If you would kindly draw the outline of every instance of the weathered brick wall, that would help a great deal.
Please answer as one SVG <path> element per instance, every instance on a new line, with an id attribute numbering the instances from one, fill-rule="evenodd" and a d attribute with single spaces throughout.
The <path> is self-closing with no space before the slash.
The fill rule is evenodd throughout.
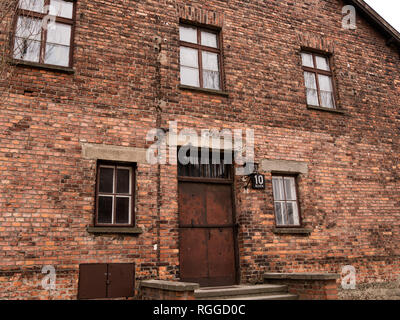
<path id="1" fill-rule="evenodd" d="M 139 236 L 96 236 L 88 233 L 85 228 L 93 222 L 96 161 L 81 158 L 82 143 L 103 144 L 144 148 L 150 144 L 145 141 L 147 130 L 156 127 L 157 117 L 162 127 L 168 127 L 168 121 L 178 121 L 179 128 L 255 129 L 256 162 L 266 159 L 281 159 L 308 162 L 309 174 L 300 176 L 299 189 L 303 221 L 314 230 L 309 237 L 273 234 L 274 220 L 270 174 L 266 173 L 267 191 L 245 191 L 241 177 L 236 179 L 236 214 L 241 226 L 239 232 L 239 254 L 242 281 L 259 281 L 264 272 L 318 271 L 339 272 L 343 264 L 355 265 L 359 282 L 395 279 L 399 272 L 399 136 L 400 64 L 398 51 L 385 45 L 385 39 L 362 18 L 358 17 L 356 31 L 341 30 L 341 1 L 332 0 L 278 1 L 122 1 L 79 0 L 75 38 L 74 63 L 75 73 L 71 75 L 31 68 L 13 67 L 11 81 L 1 83 L 0 138 L 0 270 L 25 269 L 46 265 L 77 270 L 80 263 L 136 262 L 136 278 L 179 279 L 177 172 L 175 165 L 160 166 L 160 192 L 157 198 L 158 166 L 138 164 L 137 177 L 137 224 L 145 231 Z M 179 18 L 221 26 L 223 30 L 225 81 L 229 97 L 179 90 Z M 299 51 L 302 45 L 332 52 L 340 106 L 347 114 L 326 113 L 307 109 Z M 19 289 L 18 298 L 49 297 L 46 291 L 36 292 L 37 280 L 22 285 L 13 275 L 1 276 L 0 297 L 11 297 L 5 287 L 12 283 Z M 75 274 L 70 276 L 70 285 L 61 296 L 65 298 L 76 297 L 77 283 Z M 155 35 L 162 38 L 161 53 L 155 49 Z"/>

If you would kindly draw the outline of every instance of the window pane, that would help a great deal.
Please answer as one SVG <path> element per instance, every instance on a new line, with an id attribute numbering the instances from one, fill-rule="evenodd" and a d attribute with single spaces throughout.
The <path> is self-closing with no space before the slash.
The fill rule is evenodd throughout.
<path id="1" fill-rule="evenodd" d="M 73 2 L 69 2 L 60 0 L 51 0 L 50 3 L 50 15 L 54 15 L 66 18 L 72 19 L 73 17 Z"/>
<path id="2" fill-rule="evenodd" d="M 19 6 L 21 9 L 28 10 L 36 12 L 42 13 L 44 8 L 44 0 L 20 0 L 19 2 Z M 9 1 L 11 0 L 7 0 Z"/>
<path id="3" fill-rule="evenodd" d="M 113 193 L 114 173 L 114 169 L 112 168 L 106 168 L 102 167 L 100 168 L 99 187 L 99 192 L 104 193 Z"/>
<path id="4" fill-rule="evenodd" d="M 217 36 L 215 33 L 206 32 L 202 31 L 201 34 L 201 43 L 202 45 L 211 47 L 216 48 L 218 47 Z"/>
<path id="5" fill-rule="evenodd" d="M 99 196 L 98 206 L 98 223 L 112 223 L 112 215 L 113 197 L 109 197 Z"/>
<path id="6" fill-rule="evenodd" d="M 332 93 L 331 92 L 321 91 L 321 103 L 322 107 L 331 108 L 335 108 L 334 98 Z"/>
<path id="7" fill-rule="evenodd" d="M 321 93 L 321 105 L 324 107 L 331 108 L 335 108 L 333 93 L 333 91 L 332 78 L 328 76 L 322 75 L 318 75 L 318 77 Z"/>
<path id="8" fill-rule="evenodd" d="M 32 18 L 24 17 L 20 16 L 17 23 L 16 30 L 16 36 L 21 38 L 25 38 L 33 40 L 37 40 L 40 41 L 41 39 L 41 30 L 42 32 L 41 20 Z"/>
<path id="9" fill-rule="evenodd" d="M 117 193 L 124 193 L 129 194 L 130 192 L 130 170 L 128 169 L 118 169 L 117 172 Z"/>
<path id="10" fill-rule="evenodd" d="M 197 29 L 195 28 L 183 26 L 180 26 L 180 40 L 183 41 L 197 44 Z"/>
<path id="11" fill-rule="evenodd" d="M 54 27 L 49 28 L 47 34 L 47 43 L 58 44 L 68 46 L 70 45 L 71 35 L 71 26 L 64 24 L 56 23 Z"/>
<path id="12" fill-rule="evenodd" d="M 315 74 L 310 72 L 304 72 L 305 82 L 306 88 L 313 89 L 317 89 Z"/>
<path id="13" fill-rule="evenodd" d="M 128 224 L 129 222 L 129 215 L 130 209 L 129 211 L 130 205 L 130 198 L 124 197 L 117 197 L 116 200 L 116 223 L 121 224 Z"/>
<path id="14" fill-rule="evenodd" d="M 46 50 L 44 62 L 47 64 L 57 65 L 62 66 L 69 66 L 69 59 L 70 47 L 61 45 L 46 44 Z"/>
<path id="15" fill-rule="evenodd" d="M 299 219 L 297 203 L 295 202 L 289 202 L 285 205 L 287 205 L 287 211 L 288 219 L 287 224 L 290 225 L 299 225 Z"/>
<path id="16" fill-rule="evenodd" d="M 285 200 L 284 195 L 283 185 L 283 181 L 282 177 L 273 177 L 273 189 L 274 199 L 275 201 L 280 200 Z"/>
<path id="17" fill-rule="evenodd" d="M 320 90 L 323 91 L 333 92 L 332 81 L 331 82 L 331 77 L 319 74 L 318 77 L 319 82 Z"/>
<path id="18" fill-rule="evenodd" d="M 318 106 L 319 105 L 317 88 L 315 74 L 313 73 L 308 72 L 304 72 L 305 82 L 305 83 L 307 90 L 307 104 L 310 105 Z"/>
<path id="19" fill-rule="evenodd" d="M 305 53 L 301 53 L 302 58 L 302 62 L 303 66 L 310 67 L 312 67 L 313 69 L 314 65 L 313 58 L 312 54 Z"/>
<path id="20" fill-rule="evenodd" d="M 284 214 L 285 207 L 285 203 L 283 202 L 275 202 L 275 206 L 276 224 L 279 225 L 285 225 L 285 212 Z"/>
<path id="21" fill-rule="evenodd" d="M 326 57 L 316 56 L 316 61 L 317 67 L 318 69 L 323 70 L 329 71 L 330 70 L 328 60 Z"/>
<path id="22" fill-rule="evenodd" d="M 200 87 L 199 80 L 199 70 L 194 68 L 187 67 L 181 66 L 181 83 L 185 85 Z"/>
<path id="23" fill-rule="evenodd" d="M 23 61 L 39 62 L 40 46 L 40 42 L 27 39 L 17 38 L 16 36 L 15 40 L 13 57 L 16 59 L 25 60 Z"/>
<path id="24" fill-rule="evenodd" d="M 293 177 L 286 177 L 284 178 L 285 190 L 286 200 L 295 200 L 297 199 L 296 194 L 295 178 Z"/>
<path id="25" fill-rule="evenodd" d="M 205 69 L 211 71 L 219 71 L 219 65 L 218 58 L 218 54 L 214 53 L 207 52 L 203 51 L 202 54 L 202 61 L 203 69 Z"/>
<path id="26" fill-rule="evenodd" d="M 203 71 L 203 87 L 208 89 L 212 89 L 219 90 L 220 88 L 220 76 L 219 72 L 211 71 Z"/>
<path id="27" fill-rule="evenodd" d="M 180 64 L 184 66 L 189 67 L 198 68 L 198 50 L 190 48 L 185 47 L 181 47 L 180 50 Z"/>
<path id="28" fill-rule="evenodd" d="M 318 95 L 318 94 L 317 90 L 311 89 L 307 89 L 307 104 L 313 106 L 319 106 Z"/>

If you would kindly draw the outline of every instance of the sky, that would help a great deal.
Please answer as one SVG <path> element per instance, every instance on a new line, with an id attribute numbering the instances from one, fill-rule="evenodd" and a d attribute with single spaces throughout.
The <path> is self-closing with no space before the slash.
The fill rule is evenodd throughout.
<path id="1" fill-rule="evenodd" d="M 400 0 L 363 0 L 367 3 L 389 23 L 400 32 Z"/>

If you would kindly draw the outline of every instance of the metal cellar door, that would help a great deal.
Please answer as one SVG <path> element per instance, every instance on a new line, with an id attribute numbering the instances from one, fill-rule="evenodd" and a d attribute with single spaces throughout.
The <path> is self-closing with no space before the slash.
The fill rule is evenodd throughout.
<path id="1" fill-rule="evenodd" d="M 200 283 L 201 286 L 228 286 L 236 283 L 235 238 L 235 226 L 233 212 L 232 189 L 232 174 L 230 165 L 202 165 L 196 166 L 190 165 L 179 169 L 179 209 L 180 237 L 179 241 L 180 255 L 180 277 L 182 281 Z"/>

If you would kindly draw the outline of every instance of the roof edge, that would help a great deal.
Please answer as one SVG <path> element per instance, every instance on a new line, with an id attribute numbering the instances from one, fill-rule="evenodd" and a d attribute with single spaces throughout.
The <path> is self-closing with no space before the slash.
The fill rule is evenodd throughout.
<path id="1" fill-rule="evenodd" d="M 351 3 L 362 12 L 369 18 L 370 18 L 375 25 L 376 25 L 389 37 L 388 42 L 394 42 L 400 48 L 400 33 L 393 27 L 380 15 L 371 7 L 363 0 L 347 0 Z"/>

